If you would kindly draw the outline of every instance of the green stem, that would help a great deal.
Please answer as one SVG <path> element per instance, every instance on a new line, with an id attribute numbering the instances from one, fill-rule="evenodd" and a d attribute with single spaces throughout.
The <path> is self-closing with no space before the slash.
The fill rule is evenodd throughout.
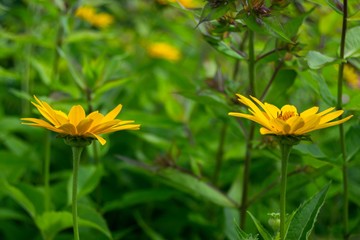
<path id="1" fill-rule="evenodd" d="M 83 150 L 83 147 L 72 147 L 73 157 L 73 183 L 72 202 L 72 208 L 73 222 L 73 226 L 74 240 L 79 240 L 78 220 L 77 205 L 77 195 L 78 179 L 78 175 L 79 165 L 81 154 Z"/>
<path id="2" fill-rule="evenodd" d="M 342 154 L 343 163 L 342 167 L 343 189 L 343 195 L 344 209 L 343 209 L 344 239 L 348 239 L 348 231 L 349 227 L 348 218 L 349 212 L 348 214 L 349 209 L 348 190 L 348 179 L 346 154 L 345 139 L 344 129 L 342 123 L 339 126 L 339 133 L 340 143 Z M 344 54 L 345 52 L 345 45 L 347 25 L 348 5 L 348 0 L 343 0 L 343 11 L 342 28 L 340 48 L 340 58 L 342 61 L 339 66 L 338 79 L 338 84 L 337 89 L 338 87 L 337 98 L 337 109 L 340 110 L 342 109 L 342 99 L 343 95 L 342 91 L 343 85 L 343 73 L 345 62 Z M 340 115 L 339 119 L 343 118 Z"/>
<path id="3" fill-rule="evenodd" d="M 249 56 L 248 63 L 249 71 L 248 69 L 249 77 L 249 90 L 250 94 L 254 96 L 256 95 L 255 92 L 255 65 L 254 46 L 254 32 L 250 30 L 248 30 L 249 34 Z"/>
<path id="4" fill-rule="evenodd" d="M 292 146 L 293 145 L 283 144 L 285 143 L 280 143 L 281 151 L 281 170 L 280 191 L 280 240 L 284 240 L 286 236 L 286 194 L 287 174 L 287 166 L 290 153 Z"/>
<path id="5" fill-rule="evenodd" d="M 247 136 L 246 151 L 245 155 L 244 164 L 242 196 L 240 210 L 240 227 L 243 229 L 245 226 L 247 213 L 248 203 L 247 204 L 248 198 L 248 190 L 250 182 L 250 177 L 251 155 L 253 146 L 252 144 L 254 136 L 254 131 L 255 127 L 253 123 L 251 123 L 251 126 Z M 248 68 L 249 86 L 249 91 L 250 95 L 255 96 L 255 67 L 254 44 L 254 33 L 252 30 L 248 30 L 249 50 Z"/>
<path id="6" fill-rule="evenodd" d="M 51 150 L 50 141 L 50 131 L 47 131 L 46 134 L 45 138 L 44 155 L 44 170 L 43 168 L 44 174 L 44 181 L 45 201 L 45 211 L 49 211 L 50 209 L 50 186 L 49 182 L 50 168 L 50 148 Z"/>

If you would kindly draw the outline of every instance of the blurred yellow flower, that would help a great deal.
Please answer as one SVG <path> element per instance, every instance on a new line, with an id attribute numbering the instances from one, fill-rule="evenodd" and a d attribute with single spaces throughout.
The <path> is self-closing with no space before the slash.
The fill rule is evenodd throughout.
<path id="1" fill-rule="evenodd" d="M 149 55 L 154 58 L 158 58 L 165 59 L 171 61 L 177 61 L 181 58 L 181 54 L 179 50 L 173 46 L 167 43 L 157 42 L 159 43 L 153 43 L 149 45 L 147 50 L 148 50 Z"/>
<path id="2" fill-rule="evenodd" d="M 183 7 L 188 8 L 200 8 L 204 5 L 204 1 L 196 0 L 177 0 Z"/>
<path id="3" fill-rule="evenodd" d="M 112 15 L 105 13 L 98 13 L 100 14 L 96 14 L 96 16 L 92 19 L 90 23 L 95 26 L 101 28 L 105 28 L 111 25 L 114 21 L 114 19 Z"/>
<path id="4" fill-rule="evenodd" d="M 239 101 L 250 108 L 249 110 L 252 115 L 234 112 L 230 112 L 229 115 L 248 119 L 261 125 L 260 133 L 263 134 L 286 135 L 303 135 L 312 131 L 340 124 L 350 119 L 352 115 L 337 121 L 329 122 L 341 115 L 345 111 L 339 110 L 332 112 L 335 108 L 333 107 L 318 113 L 319 107 L 313 107 L 304 111 L 299 114 L 295 106 L 291 105 L 284 105 L 281 109 L 269 103 L 263 103 L 255 97 L 247 98 L 239 94 L 237 94 Z"/>
<path id="5" fill-rule="evenodd" d="M 135 121 L 131 120 L 124 121 L 117 119 L 115 119 L 121 110 L 122 106 L 121 103 L 117 106 L 105 116 L 97 111 L 95 111 L 86 116 L 82 106 L 78 105 L 72 107 L 68 115 L 61 111 L 55 110 L 47 103 L 38 99 L 35 95 L 34 97 L 38 103 L 31 102 L 38 109 L 41 114 L 47 121 L 35 118 L 22 118 L 22 124 L 44 128 L 59 133 L 61 137 L 86 138 L 97 139 L 103 146 L 107 141 L 98 134 L 109 133 L 122 130 L 138 130 L 141 126 L 138 124 L 131 124 Z"/>
<path id="6" fill-rule="evenodd" d="M 88 6 L 81 6 L 83 7 L 79 7 L 76 11 L 74 15 L 86 21 L 92 25 L 99 28 L 105 28 L 112 24 L 114 20 L 113 16 L 107 13 L 96 13 L 96 9 L 92 7 Z"/>
<path id="7" fill-rule="evenodd" d="M 355 68 L 348 64 L 345 64 L 344 66 L 343 75 L 344 79 L 351 87 L 356 88 L 360 88 L 360 77 L 357 72 Z"/>

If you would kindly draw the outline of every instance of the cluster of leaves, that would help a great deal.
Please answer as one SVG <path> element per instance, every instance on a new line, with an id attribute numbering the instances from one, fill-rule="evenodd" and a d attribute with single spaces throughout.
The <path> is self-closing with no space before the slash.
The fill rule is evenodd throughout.
<path id="1" fill-rule="evenodd" d="M 80 2 L 112 15 L 115 21 L 107 28 L 97 28 L 74 15 L 80 1 L 16 1 L 4 0 L 0 5 L 0 128 L 0 239 L 72 239 L 71 198 L 71 150 L 51 133 L 20 125 L 20 117 L 37 116 L 30 103 L 33 94 L 48 101 L 56 108 L 67 112 L 72 105 L 81 104 L 90 111 L 96 109 L 106 112 L 121 102 L 124 106 L 119 118 L 132 119 L 143 125 L 140 131 L 115 133 L 106 137 L 108 142 L 103 148 L 94 143 L 84 153 L 79 174 L 79 201 L 80 235 L 82 239 L 255 239 L 257 230 L 264 239 L 271 239 L 268 213 L 278 211 L 279 156 L 274 138 L 261 136 L 257 130 L 250 145 L 247 140 L 252 125 L 246 121 L 238 121 L 227 116 L 228 111 L 247 111 L 234 101 L 235 93 L 252 94 L 277 105 L 291 103 L 303 110 L 317 104 L 322 109 L 336 105 L 337 77 L 342 15 L 342 8 L 337 1 L 237 1 L 207 0 L 201 9 L 188 9 L 174 1 L 108 0 L 89 0 Z M 342 235 L 342 167 L 338 133 L 335 127 L 312 135 L 313 143 L 302 143 L 295 147 L 289 163 L 288 202 L 289 213 L 305 202 L 294 214 L 289 229 L 289 239 L 306 239 L 310 233 L 316 238 L 335 239 Z M 356 116 L 345 127 L 349 177 L 350 231 L 355 237 L 360 234 L 359 147 L 360 128 L 358 124 L 359 102 L 359 86 L 344 83 L 344 108 Z M 348 66 L 354 70 L 359 81 L 360 62 L 357 58 L 360 53 L 359 5 L 355 1 L 350 1 L 345 54 Z M 252 154 L 249 195 L 247 205 L 255 224 L 247 220 L 245 228 L 237 229 L 242 196 L 244 160 L 249 146 Z M 165 42 L 177 48 L 182 57 L 176 61 L 152 57 L 146 49 L 153 42 Z M 50 187 L 46 187 L 47 171 L 47 159 L 50 159 Z M 255 74 L 253 83 L 248 82 L 251 65 Z M 255 40 L 252 47 L 249 40 L 251 34 Z M 324 211 L 318 211 L 324 202 Z"/>

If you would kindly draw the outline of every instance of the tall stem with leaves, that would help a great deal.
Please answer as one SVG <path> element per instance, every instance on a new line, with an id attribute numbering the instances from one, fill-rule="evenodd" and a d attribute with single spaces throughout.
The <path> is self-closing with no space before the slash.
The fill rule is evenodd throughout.
<path id="1" fill-rule="evenodd" d="M 251 152 L 253 147 L 252 144 L 254 136 L 254 131 L 255 127 L 252 122 L 248 133 L 246 146 L 246 150 L 244 162 L 243 179 L 242 194 L 240 212 L 240 227 L 243 228 L 245 227 L 246 219 L 246 215 L 248 204 L 247 205 L 248 197 L 248 190 L 250 182 L 249 178 L 250 174 L 251 160 Z M 248 31 L 249 49 L 248 69 L 249 85 L 249 89 L 250 95 L 255 95 L 255 66 L 254 43 L 254 32 L 251 30 Z"/>
<path id="2" fill-rule="evenodd" d="M 349 226 L 348 221 L 348 210 L 349 204 L 348 195 L 348 177 L 347 170 L 348 172 L 347 164 L 347 160 L 345 144 L 345 138 L 344 129 L 342 123 L 339 126 L 339 133 L 340 143 L 342 154 L 343 163 L 342 167 L 343 189 L 343 194 L 344 210 L 343 208 L 344 239 L 348 239 L 348 230 Z M 348 5 L 348 0 L 343 0 L 343 11 L 342 28 L 340 48 L 340 58 L 342 61 L 339 66 L 338 78 L 337 105 L 337 109 L 340 110 L 342 109 L 342 99 L 343 95 L 342 91 L 343 85 L 343 73 L 345 62 L 345 57 L 344 59 L 345 51 L 345 45 L 347 25 Z M 341 119 L 341 115 L 339 118 Z"/>

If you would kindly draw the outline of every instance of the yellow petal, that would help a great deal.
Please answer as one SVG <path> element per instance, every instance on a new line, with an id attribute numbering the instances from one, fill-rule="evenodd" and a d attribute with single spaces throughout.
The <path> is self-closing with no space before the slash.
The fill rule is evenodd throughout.
<path id="1" fill-rule="evenodd" d="M 77 135 L 77 131 L 76 128 L 73 124 L 69 123 L 62 125 L 58 128 L 64 131 L 63 132 L 69 135 L 73 135 L 71 136 Z"/>
<path id="2" fill-rule="evenodd" d="M 277 112 L 274 112 L 274 109 L 270 107 L 271 108 L 266 107 L 266 105 L 261 102 L 261 101 L 254 97 L 250 96 L 267 114 L 267 115 L 273 117 L 271 118 L 276 118 L 276 116 Z"/>
<path id="3" fill-rule="evenodd" d="M 121 110 L 122 109 L 122 105 L 120 104 L 117 106 L 111 111 L 106 115 L 105 116 L 102 121 L 103 122 L 107 121 L 111 121 L 114 120 Z"/>
<path id="4" fill-rule="evenodd" d="M 305 124 L 304 120 L 299 116 L 295 116 L 290 118 L 286 121 L 291 127 L 290 134 L 292 134 L 296 133 L 296 131 L 304 126 Z"/>
<path id="5" fill-rule="evenodd" d="M 81 120 L 85 119 L 85 112 L 81 105 L 77 105 L 72 107 L 68 115 L 69 121 L 72 124 L 76 127 L 79 123 Z"/>
<path id="6" fill-rule="evenodd" d="M 281 112 L 292 112 L 296 114 L 297 114 L 297 108 L 295 106 L 291 105 L 285 105 L 281 108 Z"/>
<path id="7" fill-rule="evenodd" d="M 95 138 L 99 141 L 101 145 L 104 145 L 106 142 L 106 140 L 100 136 L 96 134 L 90 133 L 88 133 L 88 136 Z"/>
<path id="8" fill-rule="evenodd" d="M 306 110 L 301 113 L 300 116 L 304 118 L 315 114 L 318 112 L 319 108 L 320 107 L 313 107 L 311 108 Z"/>
<path id="9" fill-rule="evenodd" d="M 52 131 L 59 133 L 65 133 L 60 129 L 58 129 L 53 126 L 49 123 L 41 119 L 31 118 L 21 118 L 21 120 L 25 121 L 29 121 L 29 123 L 24 122 L 21 124 L 27 125 L 39 127 L 45 128 Z"/>
<path id="10" fill-rule="evenodd" d="M 81 135 L 87 132 L 91 125 L 94 120 L 92 119 L 84 119 L 80 121 L 76 128 L 77 128 L 77 132 L 80 136 Z"/>
<path id="11" fill-rule="evenodd" d="M 264 105 L 269 112 L 271 112 L 271 116 L 274 118 L 276 118 L 278 113 L 280 112 L 280 109 L 274 105 L 270 104 L 265 102 Z"/>
<path id="12" fill-rule="evenodd" d="M 119 119 L 115 120 L 114 120 L 102 123 L 96 126 L 95 126 L 88 131 L 91 132 L 95 134 L 101 134 L 108 130 L 109 129 L 110 129 L 118 124 L 121 120 L 117 120 Z"/>
<path id="13" fill-rule="evenodd" d="M 252 115 L 246 114 L 235 112 L 231 112 L 229 113 L 228 114 L 228 115 L 237 117 L 244 118 L 248 119 L 257 123 L 264 126 L 264 127 L 268 127 L 268 124 L 260 119 Z"/>
<path id="14" fill-rule="evenodd" d="M 317 114 L 318 116 L 322 116 L 334 110 L 335 108 L 336 107 L 333 107 L 329 108 Z"/>
<path id="15" fill-rule="evenodd" d="M 260 132 L 262 135 L 271 134 L 276 134 L 278 133 L 269 130 L 269 129 L 262 127 L 260 128 Z"/>
<path id="16" fill-rule="evenodd" d="M 109 133 L 122 130 L 139 130 L 140 128 L 140 124 L 131 124 L 127 125 L 124 125 L 111 128 L 105 129 L 107 130 L 102 131 L 102 133 Z"/>
<path id="17" fill-rule="evenodd" d="M 345 122 L 351 118 L 352 117 L 354 116 L 352 115 L 349 116 L 340 120 L 334 121 L 329 123 L 329 122 L 324 124 L 318 125 L 317 128 L 316 126 L 314 130 L 322 129 L 325 128 L 341 124 Z"/>
<path id="18" fill-rule="evenodd" d="M 320 121 L 320 117 L 319 117 L 316 115 L 315 115 L 312 117 L 305 121 L 305 125 L 300 129 L 299 128 L 296 132 L 297 135 L 301 135 L 312 131 L 317 127 Z"/>
<path id="19" fill-rule="evenodd" d="M 319 125 L 320 124 L 326 123 L 340 116 L 344 111 L 342 110 L 337 110 L 339 111 L 332 112 L 325 115 L 321 117 Z"/>

